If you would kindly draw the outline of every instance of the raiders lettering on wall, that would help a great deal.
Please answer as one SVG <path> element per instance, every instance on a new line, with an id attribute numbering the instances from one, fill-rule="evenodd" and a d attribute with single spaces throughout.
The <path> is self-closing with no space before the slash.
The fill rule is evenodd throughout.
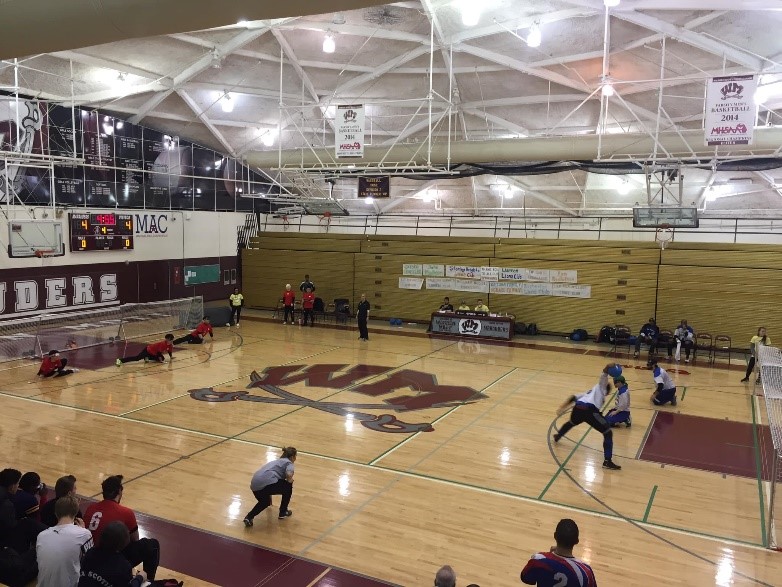
<path id="1" fill-rule="evenodd" d="M 248 401 L 249 402 L 307 407 L 340 416 L 350 415 L 367 428 L 378 432 L 395 433 L 431 432 L 435 428 L 428 422 L 411 423 L 400 420 L 393 414 L 370 414 L 365 410 L 389 410 L 400 413 L 437 408 L 451 408 L 476 402 L 489 396 L 468 386 L 439 385 L 435 375 L 407 369 L 394 372 L 392 367 L 369 365 L 357 365 L 345 370 L 350 365 L 343 364 L 287 365 L 267 368 L 260 374 L 254 371 L 250 376 L 250 383 L 246 388 L 267 393 L 271 396 L 253 394 L 247 391 L 216 391 L 212 388 L 193 389 L 188 392 L 192 399 L 208 402 Z M 302 383 L 307 386 L 334 389 L 342 389 L 352 386 L 363 379 L 388 373 L 384 379 L 352 387 L 348 391 L 371 397 L 386 395 L 402 390 L 404 395 L 387 398 L 377 403 L 343 403 L 313 400 L 291 392 L 281 387 Z"/>
<path id="2" fill-rule="evenodd" d="M 118 276 L 115 272 L 106 274 L 85 274 L 81 276 L 20 279 L 9 281 L 0 281 L 0 314 L 13 314 L 21 317 L 30 313 L 37 313 L 48 310 L 58 310 L 69 307 L 73 309 L 119 304 Z"/>

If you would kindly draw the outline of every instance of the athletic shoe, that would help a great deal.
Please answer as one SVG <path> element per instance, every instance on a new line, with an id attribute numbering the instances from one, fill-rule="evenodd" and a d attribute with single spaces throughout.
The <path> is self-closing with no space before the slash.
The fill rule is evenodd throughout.
<path id="1" fill-rule="evenodd" d="M 279 519 L 284 519 L 293 515 L 293 513 L 291 510 L 287 510 L 284 512 L 280 512 L 278 518 Z"/>
<path id="2" fill-rule="evenodd" d="M 602 467 L 606 469 L 613 470 L 621 470 L 621 466 L 620 466 L 616 464 L 611 460 L 604 460 Z"/>
<path id="3" fill-rule="evenodd" d="M 562 437 L 560 433 L 558 432 L 554 434 L 553 438 L 555 443 L 558 443 L 559 441 Z"/>
<path id="4" fill-rule="evenodd" d="M 240 328 L 240 325 L 238 321 L 235 326 L 238 328 L 239 326 Z"/>
<path id="5" fill-rule="evenodd" d="M 145 364 L 149 362 L 148 357 L 147 359 L 145 356 L 144 361 Z"/>
<path id="6" fill-rule="evenodd" d="M 115 362 L 115 364 L 117 367 L 121 367 L 123 363 L 122 362 L 118 357 Z"/>
<path id="7" fill-rule="evenodd" d="M 631 419 L 629 416 L 628 419 L 626 423 L 626 427 L 631 427 Z"/>
<path id="8" fill-rule="evenodd" d="M 749 378 L 748 377 L 744 377 L 746 378 L 741 379 L 742 384 L 743 383 L 748 382 Z"/>
<path id="9" fill-rule="evenodd" d="M 81 370 L 77 368 L 72 368 L 73 373 L 77 373 Z"/>
<path id="10" fill-rule="evenodd" d="M 253 526 L 253 522 L 252 519 L 248 518 L 245 518 L 243 521 L 245 527 L 251 527 Z"/>
<path id="11" fill-rule="evenodd" d="M 634 352 L 633 354 L 633 358 L 638 358 L 639 354 L 638 352 Z"/>
<path id="12" fill-rule="evenodd" d="M 690 361 L 689 357 L 688 359 L 687 357 L 685 360 L 685 363 L 689 363 Z"/>
<path id="13" fill-rule="evenodd" d="M 671 401 L 671 405 L 675 407 L 677 404 L 677 400 L 675 396 L 674 397 Z"/>

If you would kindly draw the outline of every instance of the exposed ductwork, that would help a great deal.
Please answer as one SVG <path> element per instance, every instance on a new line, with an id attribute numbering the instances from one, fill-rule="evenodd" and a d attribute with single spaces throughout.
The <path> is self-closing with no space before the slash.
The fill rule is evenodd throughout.
<path id="1" fill-rule="evenodd" d="M 377 0 L 289 0 L 282 2 L 275 0 L 234 0 L 217 4 L 212 0 L 136 0 L 132 2 L 120 0 L 7 0 L 0 3 L 0 59 L 4 59 L 84 47 L 122 40 L 185 32 L 232 25 L 241 20 L 251 21 L 355 10 L 385 3 Z"/>
<path id="2" fill-rule="evenodd" d="M 655 140 L 649 134 L 621 134 L 597 135 L 452 142 L 450 149 L 451 163 L 493 163 L 506 162 L 591 160 L 611 158 L 625 159 L 630 158 L 647 159 L 655 149 Z M 692 159 L 694 152 L 698 158 L 709 159 L 714 157 L 715 147 L 705 147 L 703 130 L 662 133 L 658 136 L 657 158 Z M 367 147 L 363 159 L 338 160 L 339 164 L 373 165 L 382 160 L 390 163 L 407 163 L 414 159 L 417 165 L 426 165 L 426 147 L 420 144 L 399 144 L 389 148 Z M 741 155 L 760 154 L 769 155 L 782 146 L 782 128 L 755 128 L 753 146 L 720 147 L 717 151 L 718 155 Z M 334 149 L 290 150 L 282 153 L 282 165 L 307 167 L 320 166 L 336 166 Z M 245 154 L 248 164 L 264 169 L 278 167 L 278 151 L 257 151 Z M 447 143 L 434 143 L 430 162 L 436 166 L 448 163 Z"/>

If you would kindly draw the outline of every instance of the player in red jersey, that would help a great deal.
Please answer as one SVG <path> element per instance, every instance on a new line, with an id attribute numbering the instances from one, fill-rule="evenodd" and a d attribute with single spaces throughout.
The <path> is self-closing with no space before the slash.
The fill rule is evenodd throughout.
<path id="1" fill-rule="evenodd" d="M 290 314 L 290 323 L 293 324 L 294 322 L 294 310 L 296 294 L 291 289 L 291 284 L 286 284 L 286 288 L 283 294 L 283 298 L 284 314 L 283 323 L 288 324 L 288 317 Z"/>
<path id="2" fill-rule="evenodd" d="M 160 546 L 157 539 L 139 538 L 139 530 L 135 514 L 130 508 L 120 505 L 123 494 L 123 475 L 113 475 L 106 478 L 102 483 L 102 492 L 103 500 L 89 506 L 86 511 L 84 520 L 92 534 L 95 545 L 100 547 L 100 541 L 103 530 L 112 522 L 118 521 L 126 526 L 130 535 L 130 542 L 120 553 L 134 566 L 142 564 L 148 580 L 153 582 L 160 560 Z"/>
<path id="3" fill-rule="evenodd" d="M 598 587 L 592 568 L 587 564 L 573 556 L 573 548 L 579 541 L 579 530 L 577 525 L 572 519 L 561 519 L 557 526 L 554 535 L 556 546 L 551 547 L 550 552 L 541 552 L 534 554 L 521 572 L 521 581 L 526 584 L 541 587 Z"/>
<path id="4" fill-rule="evenodd" d="M 189 334 L 172 341 L 175 345 L 184 343 L 195 344 L 202 344 L 202 343 L 207 333 L 213 339 L 213 330 L 211 326 L 209 316 L 204 316 L 202 322 Z"/>
<path id="5" fill-rule="evenodd" d="M 310 327 L 314 327 L 314 316 L 313 311 L 315 299 L 315 296 L 311 289 L 308 287 L 303 295 L 302 307 L 303 311 L 303 325 L 306 326 L 309 318 Z"/>
<path id="6" fill-rule="evenodd" d="M 78 372 L 78 369 L 73 368 L 69 369 L 65 368 L 68 362 L 66 358 L 60 358 L 59 351 L 55 350 L 50 350 L 48 355 L 44 356 L 37 375 L 43 377 L 58 377 L 67 375 Z"/>
<path id="7" fill-rule="evenodd" d="M 115 361 L 118 367 L 127 362 L 131 362 L 145 360 L 143 361 L 153 360 L 159 362 L 166 362 L 163 353 L 168 353 L 170 360 L 173 360 L 173 344 L 174 336 L 171 334 L 167 334 L 164 340 L 147 345 L 138 355 L 129 357 L 119 358 Z"/>

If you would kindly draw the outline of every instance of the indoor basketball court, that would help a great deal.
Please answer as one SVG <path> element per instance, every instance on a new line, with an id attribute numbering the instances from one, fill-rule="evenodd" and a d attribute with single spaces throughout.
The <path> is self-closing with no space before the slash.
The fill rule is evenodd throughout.
<path id="1" fill-rule="evenodd" d="M 51 480 L 69 470 L 78 473 L 81 493 L 95 497 L 102 477 L 119 472 L 126 476 L 125 504 L 186 534 L 191 527 L 242 550 L 247 542 L 319 563 L 297 570 L 284 584 L 371 584 L 345 572 L 337 583 L 317 577 L 327 569 L 341 569 L 399 584 L 425 584 L 442 561 L 458 562 L 459 576 L 482 584 L 513 585 L 527 556 L 551 539 L 552 528 L 562 516 L 577 519 L 584 536 L 581 548 L 602 581 L 618 585 L 629 572 L 641 583 L 664 579 L 667 584 L 775 584 L 779 556 L 765 548 L 764 504 L 760 486 L 767 478 L 766 438 L 752 435 L 763 405 L 738 381 L 740 370 L 696 365 L 671 367 L 682 396 L 678 407 L 654 409 L 647 400 L 653 384 L 643 361 L 621 358 L 633 398 L 633 427 L 615 429 L 615 457 L 623 471 L 604 471 L 599 435 L 582 426 L 556 446 L 550 441 L 555 409 L 566 395 L 590 388 L 608 359 L 607 348 L 548 340 L 509 345 L 430 338 L 418 327 L 399 332 L 373 327 L 370 344 L 355 340 L 355 330 L 283 325 L 257 312 L 238 328 L 218 328 L 213 342 L 177 348 L 171 363 L 115 365 L 98 360 L 69 378 L 29 382 L 35 367 L 29 360 L 6 365 L 0 376 L 6 439 L 4 457 Z M 249 530 L 240 521 L 254 501 L 246 485 L 254 470 L 291 443 L 300 450 L 291 519 L 281 522 L 263 513 Z M 163 565 L 214 584 L 249 585 L 251 564 L 239 559 L 230 570 L 176 554 L 189 546 L 186 541 L 164 548 Z M 99 356 L 124 353 L 120 345 L 100 350 Z M 251 373 L 265 374 L 254 388 Z M 425 423 L 421 431 L 398 429 Z M 714 436 L 726 443 L 715 451 Z M 385 414 L 394 423 L 377 425 Z"/>

